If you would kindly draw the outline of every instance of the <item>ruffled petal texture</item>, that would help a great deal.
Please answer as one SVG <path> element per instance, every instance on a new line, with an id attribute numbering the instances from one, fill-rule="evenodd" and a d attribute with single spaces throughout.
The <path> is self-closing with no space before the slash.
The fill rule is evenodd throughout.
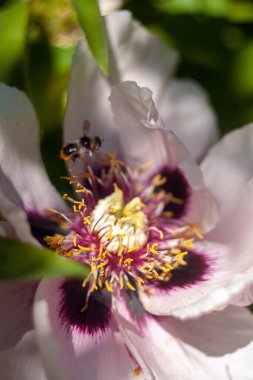
<path id="1" fill-rule="evenodd" d="M 202 158 L 208 147 L 216 141 L 217 137 L 217 125 L 214 111 L 209 103 L 207 94 L 198 84 L 187 80 L 177 80 L 173 78 L 179 58 L 178 54 L 174 49 L 169 48 L 156 37 L 150 33 L 139 23 L 133 20 L 130 13 L 126 12 L 119 12 L 113 14 L 106 18 L 106 22 L 110 41 L 112 46 L 112 55 L 111 60 L 112 64 L 111 75 L 111 79 L 112 83 L 129 80 L 136 81 L 140 86 L 144 86 L 150 88 L 154 95 L 154 100 L 165 123 L 166 128 L 173 131 L 187 146 L 195 159 Z"/>
<path id="2" fill-rule="evenodd" d="M 179 320 L 168 318 L 159 320 L 164 329 L 171 332 L 186 344 L 202 352 L 204 355 L 200 361 L 201 366 L 205 368 L 207 363 L 217 370 L 217 374 L 214 378 L 219 379 L 248 380 L 253 378 L 252 356 L 253 354 L 253 316 L 247 309 L 230 306 L 223 311 L 215 314 L 211 314 L 197 319 L 183 322 Z"/>
<path id="3" fill-rule="evenodd" d="M 215 225 L 217 218 L 217 210 L 215 201 L 204 184 L 201 171 L 186 148 L 177 138 L 173 133 L 166 130 L 152 98 L 152 92 L 147 88 L 138 86 L 135 82 L 127 81 L 113 86 L 110 98 L 111 104 L 118 130 L 119 139 L 124 157 L 131 168 L 140 168 L 144 166 L 151 168 L 143 172 L 142 182 L 150 175 L 160 174 L 164 177 L 168 171 L 168 184 L 171 179 L 171 172 L 179 169 L 185 178 L 185 182 L 189 189 L 189 198 L 187 206 L 182 219 L 190 223 L 196 223 L 200 225 L 203 231 L 209 230 Z"/>
<path id="4" fill-rule="evenodd" d="M 113 125 L 109 108 L 105 100 L 109 95 L 111 86 L 122 81 L 129 80 L 137 81 L 141 86 L 147 86 L 153 90 L 156 103 L 164 119 L 167 128 L 175 132 L 189 148 L 194 157 L 198 159 L 202 157 L 204 152 L 213 142 L 217 138 L 216 118 L 205 93 L 200 87 L 192 82 L 182 80 L 176 81 L 171 79 L 178 61 L 178 55 L 174 50 L 167 47 L 137 22 L 132 20 L 130 12 L 123 11 L 114 13 L 105 17 L 110 48 L 110 74 L 108 80 L 102 76 L 93 59 L 85 42 L 79 43 L 73 62 L 69 90 L 68 104 L 64 126 L 65 132 L 65 142 L 69 142 L 81 136 L 83 132 L 82 127 L 85 120 L 90 119 L 92 127 L 92 133 L 104 137 L 103 148 L 108 151 L 117 149 L 117 126 Z"/>
<path id="5" fill-rule="evenodd" d="M 144 312 L 141 317 L 136 312 L 136 308 L 129 307 L 129 302 L 124 302 L 124 299 L 116 298 L 114 300 L 115 313 L 119 326 L 121 332 L 128 347 L 132 354 L 140 364 L 142 370 L 147 379 L 158 380 L 172 380 L 176 379 L 183 380 L 193 379 L 204 380 L 218 378 L 216 369 L 212 369 L 208 362 L 203 366 L 202 360 L 204 355 L 192 347 L 185 344 L 174 336 L 161 325 L 157 319 Z"/>
<path id="6" fill-rule="evenodd" d="M 111 310 L 111 294 L 102 290 L 91 294 L 87 310 L 81 311 L 85 303 L 85 290 L 82 286 L 82 281 L 68 281 L 60 279 L 56 280 L 43 280 L 38 290 L 34 310 L 34 320 L 43 360 L 49 379 L 56 380 L 80 380 L 81 375 L 90 380 L 110 379 L 123 379 L 128 380 L 135 379 L 136 362 L 130 355 L 121 337 L 113 314 Z M 139 376 L 140 380 L 144 380 L 144 376 Z"/>
<path id="7" fill-rule="evenodd" d="M 225 355 L 233 353 L 248 346 L 253 341 L 253 315 L 245 308 L 236 307 L 232 306 L 228 306 L 227 308 L 220 312 L 209 314 L 196 319 L 184 321 L 174 318 L 164 318 L 159 321 L 166 329 L 173 329 L 176 333 L 178 337 L 186 343 L 194 347 L 211 357 L 215 357 L 219 358 Z"/>
<path id="8" fill-rule="evenodd" d="M 50 207 L 54 207 L 58 209 L 63 209 L 63 203 L 54 188 L 50 183 L 47 175 L 43 166 L 39 150 L 39 128 L 37 119 L 32 106 L 25 94 L 15 88 L 8 87 L 1 82 L 0 87 L 0 167 L 1 174 L 0 191 L 1 200 L 0 201 L 1 212 L 8 218 L 8 214 L 22 207 L 27 211 L 36 211 L 41 212 Z"/>

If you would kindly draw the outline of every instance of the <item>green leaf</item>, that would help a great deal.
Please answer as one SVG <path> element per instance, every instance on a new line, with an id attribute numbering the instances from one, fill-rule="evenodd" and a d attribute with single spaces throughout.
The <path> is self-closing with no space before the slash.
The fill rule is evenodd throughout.
<path id="1" fill-rule="evenodd" d="M 11 4 L 2 8 L 0 11 L 0 47 L 1 55 L 0 76 L 0 80 L 5 80 L 17 63 L 19 61 L 23 58 L 28 20 L 29 12 L 29 8 L 26 3 L 22 2 L 23 3 Z"/>
<path id="2" fill-rule="evenodd" d="M 75 9 L 79 19 L 80 24 L 85 34 L 88 44 L 93 55 L 98 65 L 105 75 L 108 75 L 109 71 L 109 57 L 106 36 L 105 28 L 103 22 L 102 17 L 100 16 L 98 4 L 96 0 L 72 0 Z"/>
<path id="3" fill-rule="evenodd" d="M 55 276 L 78 277 L 84 278 L 88 273 L 88 268 L 84 266 L 67 259 L 57 256 L 54 252 L 47 249 L 41 248 L 6 238 L 0 237 L 0 280 L 21 279 L 39 279 L 45 276 Z"/>

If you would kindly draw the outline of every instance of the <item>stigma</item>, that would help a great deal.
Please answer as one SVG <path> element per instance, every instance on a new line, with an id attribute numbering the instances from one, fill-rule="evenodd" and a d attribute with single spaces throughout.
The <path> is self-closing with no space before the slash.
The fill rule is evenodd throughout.
<path id="1" fill-rule="evenodd" d="M 142 210 L 145 206 L 139 197 L 135 197 L 128 203 L 124 204 L 123 192 L 114 184 L 115 189 L 113 193 L 105 198 L 99 201 L 91 215 L 91 220 L 90 231 L 97 233 L 101 243 L 105 249 L 120 256 L 120 252 L 134 250 L 143 246 L 147 242 L 148 238 L 147 218 Z"/>

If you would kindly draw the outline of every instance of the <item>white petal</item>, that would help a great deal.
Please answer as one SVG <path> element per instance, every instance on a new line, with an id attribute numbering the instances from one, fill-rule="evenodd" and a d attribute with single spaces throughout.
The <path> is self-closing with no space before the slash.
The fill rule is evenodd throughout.
<path id="1" fill-rule="evenodd" d="M 103 77 L 94 60 L 90 52 L 86 42 L 80 42 L 76 50 L 72 66 L 67 109 L 64 122 L 64 142 L 70 142 L 82 136 L 83 132 L 83 122 L 90 119 L 92 134 L 97 135 L 104 139 L 103 146 L 103 150 L 108 151 L 115 150 L 116 139 L 115 132 L 115 127 L 113 122 L 109 104 L 107 99 L 110 93 L 111 84 L 116 83 L 121 81 L 126 69 L 128 73 L 132 68 L 137 66 L 137 70 L 141 73 L 140 62 L 147 59 L 142 57 L 146 50 L 149 54 L 149 62 L 148 66 L 152 66 L 157 60 L 157 55 L 164 60 L 159 59 L 161 66 L 166 69 L 167 73 L 173 70 L 177 57 L 175 52 L 166 48 L 162 45 L 155 49 L 151 56 L 150 49 L 158 40 L 152 36 L 143 28 L 136 27 L 142 35 L 139 41 L 139 33 L 134 32 L 138 39 L 137 43 L 140 53 L 136 55 L 135 43 L 131 40 L 132 20 L 129 12 L 118 12 L 105 18 L 108 30 L 110 42 L 112 46 L 110 76 L 108 80 Z M 121 58 L 122 50 L 122 44 L 126 43 L 130 46 L 123 46 L 124 59 Z M 151 75 L 152 70 L 149 67 L 147 75 Z M 114 63 L 114 54 L 118 55 Z M 158 78 L 160 82 L 163 82 L 163 78 Z M 130 36 L 130 44 L 127 43 Z M 126 65 L 128 67 L 122 67 L 122 64 Z"/>
<path id="2" fill-rule="evenodd" d="M 1 380 L 47 380 L 41 361 L 38 350 L 37 344 L 35 339 L 34 332 L 28 332 L 16 346 L 12 349 L 0 352 L 0 362 Z"/>
<path id="3" fill-rule="evenodd" d="M 174 72 L 179 59 L 178 54 L 174 49 L 168 47 L 152 34 L 138 22 L 132 19 L 131 13 L 126 11 L 122 11 L 113 13 L 105 18 L 109 37 L 110 44 L 112 47 L 111 65 L 110 76 L 111 83 L 115 83 L 127 80 L 135 80 L 143 86 L 153 87 L 155 94 L 158 98 L 166 89 L 166 85 Z"/>
<path id="4" fill-rule="evenodd" d="M 122 152 L 127 163 L 133 168 L 138 168 L 149 163 L 150 167 L 149 171 L 144 172 L 145 178 L 153 172 L 159 172 L 164 166 L 168 166 L 172 168 L 179 168 L 185 176 L 191 188 L 191 197 L 189 209 L 186 216 L 184 218 L 187 222 L 200 224 L 204 231 L 211 229 L 216 222 L 217 214 L 216 203 L 207 189 L 204 184 L 201 171 L 186 148 L 176 137 L 173 133 L 167 131 L 164 127 L 163 122 L 156 108 L 152 98 L 152 93 L 148 88 L 140 87 L 134 82 L 123 82 L 113 86 L 110 98 L 111 103 L 118 129 L 119 138 Z"/>
<path id="5" fill-rule="evenodd" d="M 237 291 L 232 298 L 230 302 L 236 305 L 247 305 L 253 302 L 253 294 L 252 290 L 253 282 L 253 258 L 252 254 L 253 248 L 253 236 L 252 232 L 253 224 L 253 205 L 252 201 L 253 193 L 253 179 L 251 179 L 246 186 L 244 186 L 232 200 L 225 203 L 221 209 L 219 222 L 213 231 L 209 233 L 208 238 L 231 246 L 231 257 L 229 265 L 232 274 L 233 272 L 237 277 Z M 232 279 L 236 281 L 234 277 L 231 274 L 231 283 Z"/>
<path id="6" fill-rule="evenodd" d="M 253 316 L 247 309 L 233 306 L 229 306 L 222 311 L 206 315 L 199 318 L 185 321 L 181 321 L 175 318 L 162 319 L 167 322 L 162 324 L 168 328 L 172 326 L 176 330 L 179 337 L 185 342 L 193 346 L 207 355 L 215 357 L 220 357 L 233 352 L 250 344 L 253 339 Z"/>
<path id="7" fill-rule="evenodd" d="M 209 146 L 217 139 L 217 124 L 214 112 L 208 101 L 207 95 L 201 87 L 192 81 L 180 80 L 173 80 L 172 77 L 175 71 L 179 58 L 177 52 L 163 43 L 140 24 L 131 18 L 131 14 L 127 12 L 117 12 L 105 18 L 113 54 L 111 58 L 112 63 L 111 76 L 112 83 L 129 80 L 135 81 L 141 86 L 149 87 L 153 92 L 155 102 L 168 129 L 174 131 L 187 147 L 190 151 L 195 159 L 200 159 L 206 151 Z"/>
<path id="8" fill-rule="evenodd" d="M 115 299 L 114 304 L 115 304 L 116 314 L 121 332 L 129 349 L 132 353 L 139 363 L 144 363 L 142 367 L 144 371 L 147 366 L 153 377 L 146 377 L 149 379 L 169 380 L 180 379 L 189 380 L 193 379 L 204 380 L 218 378 L 215 377 L 216 371 L 211 369 L 208 364 L 202 367 L 201 362 L 202 354 L 193 348 L 184 344 L 161 326 L 158 320 L 147 314 L 143 321 L 135 320 L 124 303 L 118 299 Z"/>
<path id="9" fill-rule="evenodd" d="M 163 319 L 162 325 L 167 331 L 173 329 L 181 340 L 204 353 L 208 357 L 201 363 L 204 367 L 206 359 L 215 367 L 224 368 L 227 374 L 226 378 L 236 380 L 248 380 L 253 378 L 253 365 L 252 361 L 253 345 L 253 316 L 248 310 L 236 307 L 228 307 L 223 311 L 216 314 L 212 314 L 193 320 L 183 322 L 175 319 Z"/>
<path id="10" fill-rule="evenodd" d="M 247 306 L 253 303 L 253 271 L 251 271 L 251 279 L 248 280 L 248 283 L 244 284 L 243 289 L 232 297 L 230 300 L 230 304 L 238 306 Z"/>
<path id="11" fill-rule="evenodd" d="M 115 300 L 118 322 L 126 343 L 139 362 L 143 359 L 150 367 L 158 380 L 187 379 L 249 380 L 253 378 L 252 352 L 253 348 L 252 340 L 253 336 L 253 317 L 249 311 L 231 307 L 216 315 L 209 315 L 195 320 L 183 322 L 172 318 L 154 318 L 147 313 L 143 320 L 137 320 L 132 317 L 128 308 L 120 300 Z"/>
<path id="12" fill-rule="evenodd" d="M 159 110 L 167 128 L 172 130 L 180 139 L 184 143 L 195 159 L 199 161 L 207 151 L 209 147 L 213 145 L 217 139 L 218 135 L 217 123 L 214 111 L 209 103 L 207 95 L 203 89 L 195 83 L 189 80 L 171 80 L 166 90 L 158 100 L 156 104 Z"/>
<path id="13" fill-rule="evenodd" d="M 37 283 L 31 282 L 0 281 L 0 303 L 1 307 L 0 320 L 0 350 L 5 349 L 13 346 L 20 340 L 27 331 L 33 329 L 32 316 L 32 305 L 35 292 L 37 287 Z"/>
<path id="14" fill-rule="evenodd" d="M 253 167 L 252 163 L 253 155 L 253 124 L 251 123 L 240 129 L 231 132 L 218 142 L 210 151 L 202 163 L 202 167 L 205 182 L 212 192 L 219 204 L 222 204 L 232 199 L 244 185 L 246 185 L 250 178 L 253 177 Z"/>
<path id="15" fill-rule="evenodd" d="M 34 314 L 35 324 L 39 343 L 45 367 L 50 379 L 57 380 L 80 380 L 80 376 L 84 375 L 88 380 L 109 380 L 114 379 L 131 380 L 135 379 L 134 373 L 135 365 L 128 352 L 125 347 L 119 332 L 113 314 L 111 317 L 110 324 L 107 329 L 103 331 L 96 329 L 92 333 L 82 330 L 81 326 L 67 325 L 60 316 L 60 310 L 63 300 L 63 295 L 61 286 L 65 280 L 59 279 L 57 280 L 43 280 L 38 290 L 35 303 Z M 98 304 L 98 310 L 94 310 L 94 319 L 99 318 L 101 311 Z M 73 299 L 72 307 L 75 307 L 76 299 Z M 78 308 L 77 313 L 83 313 Z M 77 294 L 73 292 L 73 298 Z M 82 281 L 79 286 L 82 288 Z M 85 304 L 85 297 L 82 303 Z M 69 322 L 66 318 L 65 322 Z M 143 376 L 139 378 L 143 380 Z"/>
<path id="16" fill-rule="evenodd" d="M 9 87 L 1 82 L 0 87 L 0 160 L 1 179 L 0 188 L 2 198 L 0 204 L 2 213 L 7 217 L 10 210 L 8 200 L 20 208 L 21 203 L 26 210 L 40 212 L 50 207 L 63 209 L 63 203 L 54 188 L 50 183 L 42 163 L 39 151 L 39 130 L 37 118 L 30 102 L 24 93 L 14 88 Z"/>
<path id="17" fill-rule="evenodd" d="M 159 315 L 173 315 L 181 319 L 194 318 L 204 314 L 224 308 L 228 303 L 230 298 L 238 289 L 239 274 L 231 273 L 230 262 L 231 253 L 228 247 L 224 245 L 207 242 L 202 243 L 195 243 L 193 254 L 189 253 L 188 264 L 181 268 L 174 274 L 175 280 L 173 278 L 173 271 L 171 280 L 167 283 L 167 288 L 152 288 L 154 292 L 149 295 L 143 291 L 140 295 L 145 308 L 151 313 Z"/>
<path id="18" fill-rule="evenodd" d="M 66 144 L 80 138 L 83 134 L 84 120 L 89 120 L 91 124 L 91 135 L 98 135 L 103 140 L 103 150 L 108 151 L 115 150 L 115 145 L 114 126 L 109 104 L 107 99 L 110 93 L 110 87 L 107 79 L 103 77 L 94 60 L 85 42 L 80 42 L 77 47 L 73 60 L 68 95 L 68 102 L 64 122 L 64 140 Z"/>
<path id="19" fill-rule="evenodd" d="M 196 243 L 196 247 L 202 252 L 207 254 L 211 263 L 210 272 L 205 280 L 196 284 L 190 284 L 184 287 L 173 287 L 171 292 L 155 294 L 155 297 L 143 294 L 142 297 L 146 308 L 152 313 L 165 315 L 171 314 L 182 319 L 196 317 L 208 312 L 220 310 L 227 306 L 230 303 L 237 305 L 247 305 L 253 302 L 253 295 L 252 291 L 253 281 L 253 237 L 252 233 L 253 219 L 253 205 L 252 201 L 253 193 L 253 180 L 251 180 L 245 188 L 240 191 L 234 201 L 228 202 L 225 206 L 221 208 L 221 217 L 215 229 L 208 234 L 209 242 L 201 243 Z M 183 269 L 187 272 L 187 264 Z"/>

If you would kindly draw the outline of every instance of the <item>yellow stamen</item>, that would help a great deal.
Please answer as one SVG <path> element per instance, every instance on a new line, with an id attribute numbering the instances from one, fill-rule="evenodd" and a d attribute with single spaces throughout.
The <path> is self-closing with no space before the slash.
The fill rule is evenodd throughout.
<path id="1" fill-rule="evenodd" d="M 108 260 L 107 260 L 102 263 L 98 265 L 97 266 L 98 270 L 99 269 L 107 265 L 108 264 Z"/>
<path id="2" fill-rule="evenodd" d="M 84 224 L 90 225 L 91 224 L 90 217 L 91 216 L 85 216 L 83 219 Z"/>
<path id="3" fill-rule="evenodd" d="M 85 251 L 90 252 L 94 251 L 94 248 L 88 247 L 83 246 L 79 244 L 78 247 L 82 250 L 80 251 Z"/>
<path id="4" fill-rule="evenodd" d="M 129 289 L 133 291 L 135 291 L 136 290 L 134 286 L 128 281 L 126 281 L 126 284 Z"/>
<path id="5" fill-rule="evenodd" d="M 102 278 L 98 278 L 98 284 L 101 289 L 103 287 L 103 283 L 101 279 Z"/>
<path id="6" fill-rule="evenodd" d="M 74 246 L 77 246 L 77 239 L 78 235 L 75 235 L 73 239 L 73 242 Z"/>
<path id="7" fill-rule="evenodd" d="M 109 292 L 113 292 L 113 287 L 112 289 L 111 283 L 110 285 L 107 279 L 105 282 L 105 285 L 107 289 Z"/>
<path id="8" fill-rule="evenodd" d="M 199 239 L 203 239 L 203 236 L 201 232 L 200 231 L 200 226 L 196 224 L 192 224 L 190 225 L 189 226 L 189 230 L 193 232 Z"/>
<path id="9" fill-rule="evenodd" d="M 119 281 L 120 287 L 122 290 L 124 286 L 124 281 L 122 275 L 119 277 Z"/>
<path id="10" fill-rule="evenodd" d="M 130 253 L 134 251 L 139 249 L 141 247 L 137 245 L 133 247 L 128 250 L 127 252 Z"/>

